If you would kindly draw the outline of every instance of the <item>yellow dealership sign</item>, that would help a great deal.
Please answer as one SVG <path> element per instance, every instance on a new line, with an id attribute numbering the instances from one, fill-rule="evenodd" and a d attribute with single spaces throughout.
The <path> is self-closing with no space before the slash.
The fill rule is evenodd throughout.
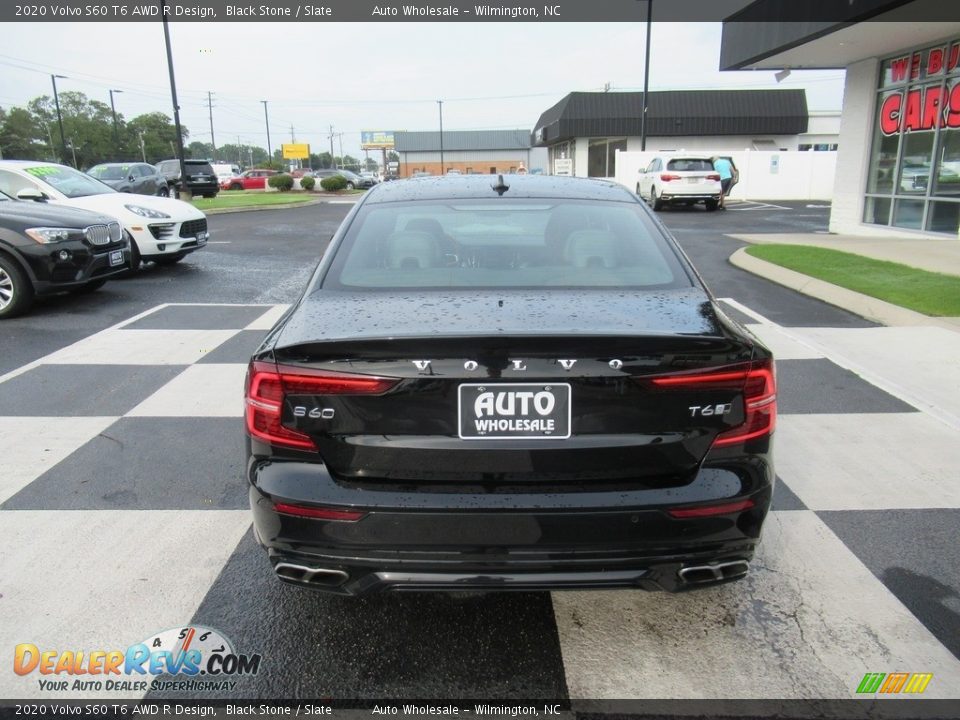
<path id="1" fill-rule="evenodd" d="M 310 153 L 310 148 L 309 144 L 282 144 L 282 155 L 284 159 L 309 159 Z"/>

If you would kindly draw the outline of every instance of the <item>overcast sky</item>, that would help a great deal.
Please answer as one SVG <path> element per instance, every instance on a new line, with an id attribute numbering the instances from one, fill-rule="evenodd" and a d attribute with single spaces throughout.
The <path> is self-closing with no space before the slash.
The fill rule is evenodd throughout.
<path id="1" fill-rule="evenodd" d="M 193 140 L 210 141 L 206 91 L 212 91 L 216 143 L 267 144 L 262 100 L 268 100 L 272 145 L 291 141 L 291 124 L 298 142 L 308 142 L 316 153 L 329 148 L 329 126 L 342 135 L 343 152 L 358 156 L 361 130 L 436 130 L 438 123 L 438 98 L 443 100 L 444 129 L 532 129 L 541 112 L 572 91 L 599 91 L 609 82 L 612 90 L 642 90 L 644 23 L 467 23 L 170 23 L 182 122 Z M 36 23 L 0 24 L 0 106 L 25 105 L 31 98 L 51 93 L 50 72 L 68 76 L 58 82 L 58 91 L 77 90 L 108 104 L 108 89 L 124 91 L 115 97 L 117 110 L 127 118 L 153 111 L 172 112 L 162 30 L 160 23 Z M 709 88 L 806 88 L 810 110 L 839 110 L 842 99 L 843 71 L 796 71 L 778 86 L 771 71 L 718 72 L 721 23 L 654 23 L 650 74 L 651 90 Z"/>

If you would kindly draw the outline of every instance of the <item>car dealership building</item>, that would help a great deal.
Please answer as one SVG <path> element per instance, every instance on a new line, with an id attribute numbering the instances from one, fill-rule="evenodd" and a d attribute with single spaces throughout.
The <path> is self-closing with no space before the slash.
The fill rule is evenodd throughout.
<path id="1" fill-rule="evenodd" d="M 843 68 L 846 74 L 830 226 L 834 233 L 910 236 L 957 235 L 960 224 L 960 23 L 937 17 L 937 7 L 921 1 L 859 0 L 855 3 L 838 3 L 835 15 L 828 20 L 812 16 L 817 10 L 811 3 L 810 19 L 796 17 L 805 10 L 791 0 L 756 0 L 725 21 L 720 61 L 721 70 L 763 69 L 776 70 Z M 788 16 L 795 22 L 780 21 Z"/>
<path id="2" fill-rule="evenodd" d="M 647 111 L 646 150 L 656 152 L 680 150 L 709 152 L 755 150 L 760 151 L 837 150 L 839 119 L 831 113 L 812 114 L 808 112 L 805 91 L 801 89 L 767 90 L 687 90 L 650 92 Z M 534 128 L 534 145 L 548 148 L 550 174 L 586 177 L 614 177 L 617 151 L 639 151 L 641 147 L 643 92 L 572 92 L 542 113 Z"/>

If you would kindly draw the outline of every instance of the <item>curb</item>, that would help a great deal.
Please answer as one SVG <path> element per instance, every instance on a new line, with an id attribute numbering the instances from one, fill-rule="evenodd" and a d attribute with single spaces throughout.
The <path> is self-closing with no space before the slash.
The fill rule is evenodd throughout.
<path id="1" fill-rule="evenodd" d="M 806 295 L 828 303 L 872 321 L 888 326 L 935 326 L 960 332 L 960 325 L 947 319 L 925 315 L 858 292 L 837 286 L 749 255 L 745 246 L 733 253 L 729 259 L 730 263 L 739 268 Z"/>
<path id="2" fill-rule="evenodd" d="M 206 215 L 213 215 L 235 213 L 261 211 L 287 209 L 311 206 L 331 202 L 334 198 L 333 197 L 327 198 L 326 197 L 302 202 L 260 206 L 253 206 L 230 208 L 216 208 L 208 210 L 200 210 Z"/>

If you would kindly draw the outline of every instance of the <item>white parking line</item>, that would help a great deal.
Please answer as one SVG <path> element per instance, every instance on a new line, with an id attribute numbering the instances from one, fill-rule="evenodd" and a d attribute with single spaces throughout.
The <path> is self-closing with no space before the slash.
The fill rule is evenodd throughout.
<path id="1" fill-rule="evenodd" d="M 749 204 L 754 206 L 752 207 L 729 207 L 728 211 L 749 211 L 761 209 L 768 209 L 770 208 L 786 210 L 792 210 L 793 208 L 785 206 L 782 206 L 771 203 L 767 203 L 745 200 L 738 201 L 738 204 Z"/>

